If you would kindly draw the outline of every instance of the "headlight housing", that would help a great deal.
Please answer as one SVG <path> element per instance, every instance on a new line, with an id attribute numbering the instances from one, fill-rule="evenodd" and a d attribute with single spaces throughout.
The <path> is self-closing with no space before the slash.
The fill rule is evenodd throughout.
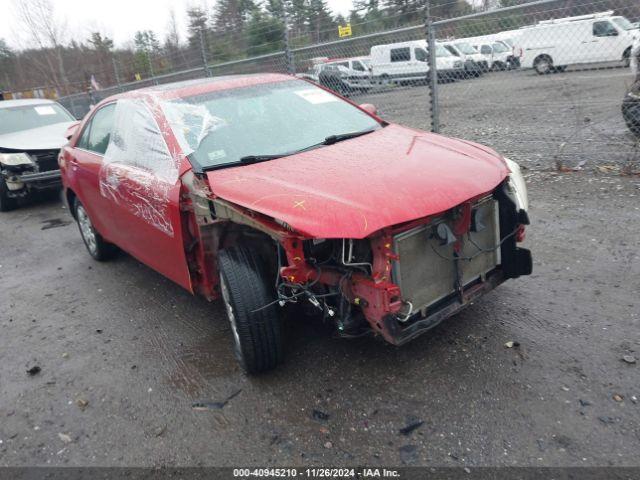
<path id="1" fill-rule="evenodd" d="M 519 165 L 515 162 L 505 157 L 503 157 L 510 171 L 508 185 L 514 196 L 516 202 L 516 206 L 518 210 L 522 209 L 528 212 L 528 198 L 526 184 Z"/>
<path id="2" fill-rule="evenodd" d="M 0 164 L 8 166 L 33 165 L 35 164 L 28 154 L 24 153 L 0 153 Z"/>

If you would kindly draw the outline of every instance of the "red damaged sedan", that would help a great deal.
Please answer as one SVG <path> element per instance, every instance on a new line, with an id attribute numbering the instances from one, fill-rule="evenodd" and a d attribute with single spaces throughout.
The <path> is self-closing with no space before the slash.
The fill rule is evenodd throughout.
<path id="1" fill-rule="evenodd" d="M 284 75 L 266 74 L 201 80 L 143 89 L 108 98 L 99 104 L 70 135 L 60 159 L 65 196 L 90 255 L 97 260 L 107 260 L 119 247 L 191 292 L 198 293 L 211 300 L 222 297 L 230 321 L 236 355 L 243 368 L 251 373 L 273 369 L 283 358 L 282 309 L 289 303 L 303 303 L 334 323 L 339 334 L 350 336 L 371 332 L 399 346 L 438 324 L 505 280 L 532 273 L 531 252 L 519 247 L 528 220 L 526 187 L 518 165 L 481 145 L 391 124 L 378 118 L 373 105 L 356 105 L 313 84 Z"/>

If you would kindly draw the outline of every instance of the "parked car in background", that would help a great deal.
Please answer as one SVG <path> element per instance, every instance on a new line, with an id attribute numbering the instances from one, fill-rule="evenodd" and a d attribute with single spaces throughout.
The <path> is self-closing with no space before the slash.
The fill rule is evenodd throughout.
<path id="1" fill-rule="evenodd" d="M 469 44 L 465 42 L 457 41 L 445 41 L 440 43 L 453 55 L 463 61 L 464 65 L 464 71 L 463 76 L 467 78 L 480 76 L 484 72 L 488 71 L 488 64 L 484 56 Z"/>
<path id="2" fill-rule="evenodd" d="M 488 65 L 488 70 L 505 70 L 510 69 L 513 63 L 512 58 L 512 49 L 504 43 L 500 41 L 472 42 L 470 44 L 481 54 Z M 468 40 L 463 39 L 464 41 L 468 42 Z"/>
<path id="3" fill-rule="evenodd" d="M 640 74 L 640 33 L 636 38 L 632 47 L 630 58 L 630 68 L 636 80 Z"/>
<path id="4" fill-rule="evenodd" d="M 506 61 L 509 68 L 514 69 L 520 67 L 520 59 L 521 53 L 517 47 L 516 49 L 516 40 L 519 34 L 520 30 L 506 30 L 497 33 L 473 37 L 469 37 L 462 39 L 466 42 L 472 45 L 492 45 L 497 42 L 506 46 L 510 53 L 503 59 L 498 59 L 501 61 Z"/>
<path id="5" fill-rule="evenodd" d="M 353 57 L 355 58 L 333 59 L 327 59 L 321 63 L 316 64 L 306 73 L 298 76 L 304 78 L 312 80 L 337 92 L 344 95 L 359 91 L 367 91 L 372 87 L 371 76 L 368 57 Z"/>
<path id="6" fill-rule="evenodd" d="M 55 189 L 59 189 L 61 185 L 58 158 L 61 147 L 66 143 L 65 132 L 75 121 L 71 114 L 56 102 L 44 99 L 23 99 L 0 101 L 0 211 L 7 211 L 17 207 L 19 199 L 40 191 Z"/>
<path id="7" fill-rule="evenodd" d="M 372 46 L 370 55 L 372 80 L 384 85 L 391 83 L 407 83 L 426 80 L 429 69 L 427 61 L 427 48 L 425 39 L 391 44 Z M 452 80 L 460 77 L 464 70 L 464 62 L 452 54 L 441 45 L 436 45 L 436 63 L 438 78 L 442 80 Z"/>
<path id="8" fill-rule="evenodd" d="M 630 62 L 632 44 L 640 34 L 625 17 L 613 15 L 613 10 L 593 14 L 543 21 L 535 25 L 522 28 L 517 40 L 517 46 L 522 52 L 521 64 L 523 68 L 534 68 L 538 74 L 546 74 L 564 70 L 569 65 L 609 62 L 619 62 L 628 66 Z"/>
<path id="9" fill-rule="evenodd" d="M 306 303 L 335 327 L 337 333 L 347 336 L 371 332 L 398 346 L 440 323 L 507 279 L 531 273 L 531 252 L 518 246 L 528 222 L 526 187 L 518 165 L 481 145 L 391 124 L 378 118 L 372 105 L 357 106 L 311 83 L 284 75 L 266 74 L 198 80 L 159 86 L 110 97 L 98 104 L 72 135 L 61 156 L 64 195 L 90 255 L 97 260 L 109 259 L 116 245 L 191 292 L 212 300 L 221 297 L 228 315 L 237 359 L 248 373 L 273 369 L 283 358 L 282 308 L 290 303 Z"/>
<path id="10" fill-rule="evenodd" d="M 640 139 L 640 78 L 636 78 L 636 80 L 623 99 L 622 108 L 622 114 L 626 124 L 629 129 L 636 137 Z"/>

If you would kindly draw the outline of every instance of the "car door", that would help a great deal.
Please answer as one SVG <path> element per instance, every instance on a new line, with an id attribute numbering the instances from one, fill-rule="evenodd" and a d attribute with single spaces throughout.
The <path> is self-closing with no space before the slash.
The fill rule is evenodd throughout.
<path id="1" fill-rule="evenodd" d="M 351 60 L 351 74 L 353 79 L 356 84 L 363 86 L 368 86 L 370 82 L 369 79 L 369 74 L 368 70 L 363 63 L 359 60 Z"/>
<path id="2" fill-rule="evenodd" d="M 609 20 L 593 21 L 592 29 L 593 39 L 591 43 L 591 50 L 589 53 L 590 61 L 597 62 L 621 60 L 621 50 L 619 46 L 619 32 Z"/>
<path id="3" fill-rule="evenodd" d="M 493 66 L 494 58 L 493 49 L 490 45 L 486 44 L 482 44 L 481 46 L 480 44 L 480 53 L 484 56 L 488 63 L 488 68 L 492 70 Z"/>
<path id="4" fill-rule="evenodd" d="M 115 115 L 113 139 L 105 156 L 105 163 L 101 175 L 102 194 L 110 200 L 116 227 L 116 244 L 139 260 L 190 291 L 192 289 L 183 240 L 181 211 L 179 206 L 181 185 L 179 177 L 179 165 L 177 148 L 170 151 L 156 120 L 157 112 L 153 113 L 143 100 L 119 100 Z"/>
<path id="5" fill-rule="evenodd" d="M 110 204 L 105 197 L 101 195 L 99 178 L 105 152 L 110 139 L 110 135 L 113 127 L 113 117 L 115 109 L 115 102 L 101 107 L 94 112 L 88 122 L 86 122 L 74 148 L 65 149 L 65 159 L 68 165 L 70 183 L 73 190 L 83 204 L 91 219 L 92 223 L 99 233 L 107 239 L 111 240 L 114 226 Z"/>

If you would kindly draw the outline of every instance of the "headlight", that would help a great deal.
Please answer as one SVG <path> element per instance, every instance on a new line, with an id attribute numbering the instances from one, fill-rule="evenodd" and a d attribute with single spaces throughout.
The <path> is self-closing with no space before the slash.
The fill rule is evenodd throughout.
<path id="1" fill-rule="evenodd" d="M 516 206 L 518 210 L 522 209 L 528 212 L 528 198 L 526 184 L 519 165 L 515 162 L 505 157 L 503 157 L 510 171 L 509 180 L 508 184 L 514 195 L 517 204 Z"/>
<path id="2" fill-rule="evenodd" d="M 34 163 L 30 157 L 25 153 L 7 153 L 5 154 L 0 154 L 0 163 L 9 166 L 30 165 L 34 165 Z"/>

